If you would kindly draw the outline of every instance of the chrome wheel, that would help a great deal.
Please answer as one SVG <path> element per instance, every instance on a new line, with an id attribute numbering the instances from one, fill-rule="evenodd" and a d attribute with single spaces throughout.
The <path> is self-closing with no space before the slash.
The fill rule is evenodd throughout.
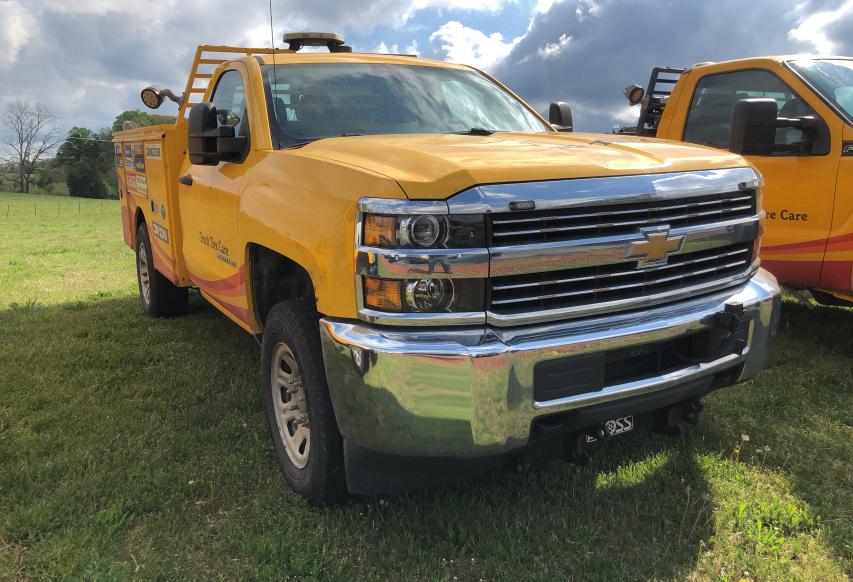
<path id="1" fill-rule="evenodd" d="M 149 261 L 145 244 L 141 243 L 138 245 L 137 260 L 137 266 L 141 293 L 145 304 L 148 305 L 151 300 L 151 287 Z"/>
<path id="2" fill-rule="evenodd" d="M 275 408 L 275 415 L 278 431 L 289 458 L 295 467 L 301 469 L 305 467 L 308 461 L 310 450 L 310 432 L 305 390 L 302 376 L 295 357 L 290 348 L 285 343 L 279 343 L 275 349 L 272 361 L 271 379 L 272 401 Z"/>

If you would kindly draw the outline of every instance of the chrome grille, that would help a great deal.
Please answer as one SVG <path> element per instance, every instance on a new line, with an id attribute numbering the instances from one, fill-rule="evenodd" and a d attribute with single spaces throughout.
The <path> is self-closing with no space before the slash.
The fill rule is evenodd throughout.
<path id="1" fill-rule="evenodd" d="M 538 310 L 563 309 L 616 301 L 662 295 L 668 292 L 711 283 L 746 274 L 752 265 L 753 243 L 749 242 L 670 256 L 668 263 L 661 266 L 637 269 L 636 261 L 564 270 L 491 278 L 490 283 L 490 311 L 496 314 L 507 315 Z"/>
<path id="2" fill-rule="evenodd" d="M 491 246 L 504 246 L 577 240 L 586 238 L 623 235 L 637 232 L 638 227 L 666 224 L 672 228 L 703 225 L 752 216 L 756 213 L 755 189 L 732 192 L 667 200 L 653 199 L 646 201 L 609 205 L 593 211 L 588 207 L 557 210 L 500 213 L 491 215 Z"/>

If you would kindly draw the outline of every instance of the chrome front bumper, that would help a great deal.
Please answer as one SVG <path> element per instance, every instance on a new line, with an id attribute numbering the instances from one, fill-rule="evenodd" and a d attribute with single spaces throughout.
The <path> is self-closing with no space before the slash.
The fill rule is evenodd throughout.
<path id="1" fill-rule="evenodd" d="M 322 319 L 320 325 L 326 371 L 337 421 L 342 435 L 352 444 L 379 453 L 418 457 L 478 457 L 502 454 L 528 444 L 532 423 L 539 417 L 665 391 L 710 376 L 727 378 L 728 385 L 752 378 L 764 367 L 779 318 L 780 290 L 774 277 L 762 269 L 744 285 L 737 289 L 670 306 L 591 320 L 517 328 L 392 329 L 372 327 L 366 324 Z M 744 305 L 744 319 L 749 325 L 746 347 L 740 355 L 733 353 L 708 363 L 694 364 L 669 373 L 547 402 L 535 402 L 533 381 L 535 365 L 543 361 L 671 339 L 702 331 L 714 314 L 722 312 L 726 303 Z"/>

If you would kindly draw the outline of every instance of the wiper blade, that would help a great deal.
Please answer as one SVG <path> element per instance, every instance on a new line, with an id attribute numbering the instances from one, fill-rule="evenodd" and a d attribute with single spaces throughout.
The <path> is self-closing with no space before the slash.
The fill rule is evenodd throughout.
<path id="1" fill-rule="evenodd" d="M 487 136 L 492 135 L 495 131 L 479 127 L 473 127 L 465 131 L 449 132 L 453 134 L 464 135 Z"/>

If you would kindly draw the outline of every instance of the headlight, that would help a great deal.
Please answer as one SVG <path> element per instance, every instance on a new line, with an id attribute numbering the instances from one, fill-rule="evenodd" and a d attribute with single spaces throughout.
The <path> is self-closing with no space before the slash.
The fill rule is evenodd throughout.
<path id="1" fill-rule="evenodd" d="M 447 221 L 446 217 L 438 217 L 431 215 L 421 215 L 405 218 L 400 224 L 400 241 L 405 245 L 409 245 L 417 247 L 426 248 L 435 247 L 439 242 L 443 235 L 446 236 L 447 228 Z"/>
<path id="2" fill-rule="evenodd" d="M 485 218 L 481 215 L 459 215 L 455 216 L 426 214 L 406 215 L 394 215 L 366 214 L 363 221 L 362 241 L 366 246 L 382 248 L 477 248 L 485 246 Z"/>
<path id="3" fill-rule="evenodd" d="M 447 203 L 440 201 L 365 199 L 359 200 L 356 264 L 359 306 L 362 317 L 372 321 L 381 321 L 382 314 L 388 314 L 388 322 L 394 324 L 408 321 L 407 314 L 421 326 L 425 322 L 466 324 L 471 322 L 473 314 L 485 314 L 488 253 L 486 246 L 486 219 L 484 214 L 447 214 Z"/>

